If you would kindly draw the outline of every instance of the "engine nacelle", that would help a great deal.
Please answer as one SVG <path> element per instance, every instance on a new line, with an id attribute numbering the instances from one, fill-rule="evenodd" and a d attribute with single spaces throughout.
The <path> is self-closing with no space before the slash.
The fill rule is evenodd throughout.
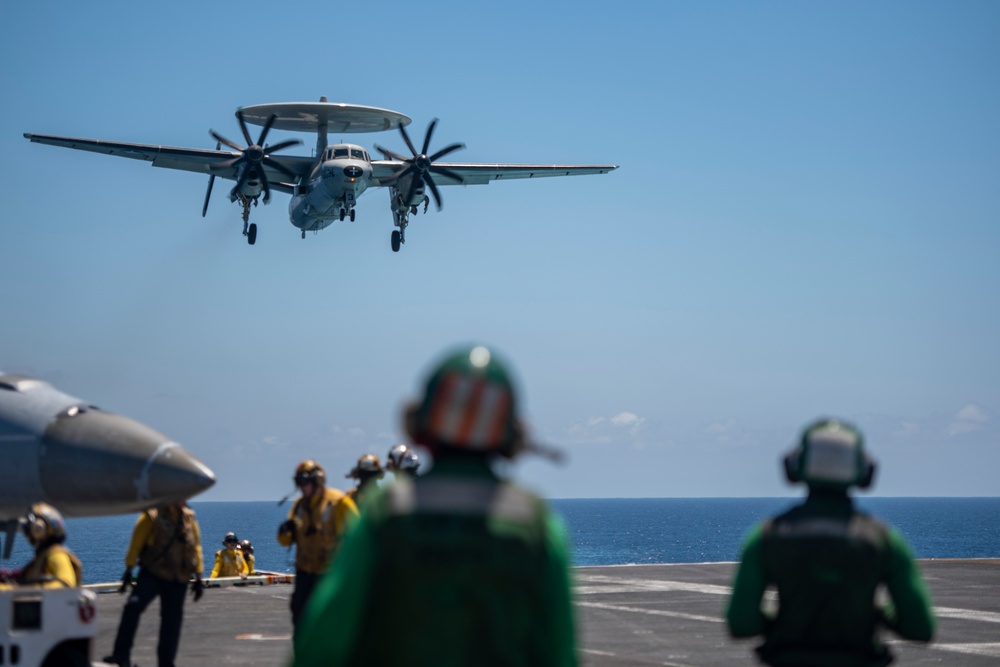
<path id="1" fill-rule="evenodd" d="M 262 179 L 262 175 L 256 166 L 250 165 L 244 165 L 242 168 L 251 170 L 246 179 L 238 188 L 234 188 L 230 194 L 230 200 L 235 201 L 239 195 L 248 199 L 254 199 L 261 195 L 263 190 Z M 238 174 L 237 179 L 240 179 Z"/>

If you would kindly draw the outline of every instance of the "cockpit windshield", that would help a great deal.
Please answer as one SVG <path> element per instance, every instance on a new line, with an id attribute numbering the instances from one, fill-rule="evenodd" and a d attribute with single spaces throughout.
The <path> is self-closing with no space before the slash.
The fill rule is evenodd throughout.
<path id="1" fill-rule="evenodd" d="M 342 159 L 346 158 L 362 160 L 370 162 L 370 158 L 364 149 L 356 146 L 336 146 L 329 150 L 329 159 Z"/>

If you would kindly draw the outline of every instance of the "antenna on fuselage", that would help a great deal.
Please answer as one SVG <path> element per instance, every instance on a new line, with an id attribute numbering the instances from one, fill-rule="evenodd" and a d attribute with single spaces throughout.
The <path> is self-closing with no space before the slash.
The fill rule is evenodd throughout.
<path id="1" fill-rule="evenodd" d="M 317 158 L 323 155 L 328 144 L 327 133 L 328 122 L 325 112 L 317 119 L 317 133 L 316 154 Z M 328 99 L 325 95 L 320 98 L 321 103 L 328 103 Z"/>

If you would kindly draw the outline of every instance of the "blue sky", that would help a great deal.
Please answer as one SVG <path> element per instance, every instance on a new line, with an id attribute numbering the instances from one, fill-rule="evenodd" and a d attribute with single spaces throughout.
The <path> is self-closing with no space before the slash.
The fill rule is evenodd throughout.
<path id="1" fill-rule="evenodd" d="M 335 482 L 368 450 L 381 456 L 402 437 L 399 416 L 433 359 L 456 342 L 485 341 L 507 356 L 519 374 L 523 408 L 536 436 L 569 454 L 565 467 L 525 458 L 512 473 L 548 497 L 774 496 L 794 492 L 779 477 L 778 460 L 805 423 L 823 414 L 859 423 L 880 466 L 876 495 L 997 495 L 1000 490 L 1000 187 L 1000 6 L 993 2 L 685 3 L 381 3 L 375 6 L 301 2 L 291 14 L 272 3 L 103 3 L 100 12 L 71 2 L 5 5 L 0 22 L 0 85 L 6 101 L 0 148 L 0 369 L 34 374 L 103 407 L 141 419 L 187 446 L 218 473 L 219 481 L 203 500 L 256 500 L 283 497 L 299 459 L 319 459 Z M 464 141 L 460 161 L 620 164 L 613 174 L 443 189 L 444 211 L 415 218 L 400 254 L 390 251 L 391 214 L 384 189 L 361 198 L 357 218 L 302 239 L 288 221 L 284 194 L 252 212 L 260 234 L 251 249 L 240 235 L 240 213 L 219 182 L 206 219 L 199 217 L 207 178 L 129 160 L 30 144 L 22 132 L 209 148 L 209 128 L 238 140 L 235 108 L 259 103 L 320 99 L 389 108 L 410 115 L 415 138 L 437 116 L 436 146 Z M 347 136 L 352 141 L 404 150 L 398 133 Z"/>

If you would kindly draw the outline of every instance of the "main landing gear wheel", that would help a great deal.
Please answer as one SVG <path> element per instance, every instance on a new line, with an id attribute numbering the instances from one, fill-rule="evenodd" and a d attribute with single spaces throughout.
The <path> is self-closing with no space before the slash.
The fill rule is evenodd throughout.
<path id="1" fill-rule="evenodd" d="M 306 235 L 306 233 L 304 229 L 301 232 L 301 238 L 304 239 L 305 239 Z"/>
<path id="2" fill-rule="evenodd" d="M 398 252 L 400 248 L 401 236 L 399 230 L 394 230 L 391 234 L 391 246 L 393 252 Z"/>
<path id="3" fill-rule="evenodd" d="M 249 245 L 254 245 L 256 240 L 257 232 L 257 226 L 255 223 L 251 223 L 248 229 L 247 240 Z"/>

